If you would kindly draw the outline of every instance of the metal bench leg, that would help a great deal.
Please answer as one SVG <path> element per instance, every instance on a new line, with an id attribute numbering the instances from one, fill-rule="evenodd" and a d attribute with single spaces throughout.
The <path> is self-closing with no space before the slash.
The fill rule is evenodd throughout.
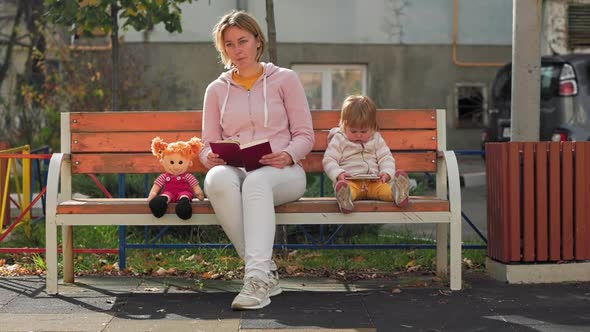
<path id="1" fill-rule="evenodd" d="M 46 216 L 46 267 L 47 271 L 46 280 L 46 290 L 48 294 L 58 294 L 58 262 L 57 239 L 57 227 L 55 224 L 55 216 Z"/>
<path id="2" fill-rule="evenodd" d="M 461 256 L 462 258 L 461 245 L 461 222 L 460 218 L 452 220 L 450 227 L 451 228 L 450 245 L 450 286 L 451 290 L 460 290 L 462 287 L 462 280 L 461 276 L 462 270 L 462 263 Z"/>

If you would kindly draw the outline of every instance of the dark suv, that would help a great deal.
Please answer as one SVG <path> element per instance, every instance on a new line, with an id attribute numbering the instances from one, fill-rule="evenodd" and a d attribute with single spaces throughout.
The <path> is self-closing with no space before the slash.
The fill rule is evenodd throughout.
<path id="1" fill-rule="evenodd" d="M 572 55 L 544 56 L 541 61 L 541 71 L 540 139 L 544 141 L 585 141 L 590 140 L 590 54 L 570 54 Z M 508 64 L 498 70 L 491 89 L 490 107 L 484 117 L 484 129 L 482 135 L 482 150 L 486 142 L 510 141 L 511 103 L 511 64 Z"/>

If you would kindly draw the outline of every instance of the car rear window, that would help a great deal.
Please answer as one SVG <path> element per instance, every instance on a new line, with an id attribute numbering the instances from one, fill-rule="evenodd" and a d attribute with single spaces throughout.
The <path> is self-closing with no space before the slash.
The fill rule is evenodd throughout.
<path id="1" fill-rule="evenodd" d="M 563 64 L 561 63 L 543 63 L 540 72 L 541 77 L 540 80 L 542 98 L 546 98 L 558 95 L 559 78 Z M 511 96 L 511 67 L 507 67 L 500 69 L 496 77 L 492 90 L 492 98 L 498 101 L 506 102 L 510 102 Z"/>

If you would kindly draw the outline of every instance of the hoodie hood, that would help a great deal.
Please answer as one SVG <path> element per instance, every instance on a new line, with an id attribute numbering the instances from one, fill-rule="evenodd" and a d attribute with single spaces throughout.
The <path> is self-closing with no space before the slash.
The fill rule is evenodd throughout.
<path id="1" fill-rule="evenodd" d="M 335 128 L 330 129 L 327 137 L 327 143 L 329 143 L 332 138 L 337 134 L 339 133 L 343 135 L 345 135 L 344 134 L 339 127 L 335 127 Z"/>
<path id="2" fill-rule="evenodd" d="M 267 90 L 267 78 L 273 75 L 278 69 L 278 67 L 271 63 L 266 63 L 262 62 L 263 72 L 261 76 L 258 80 L 262 80 L 263 87 L 264 107 L 264 128 L 268 127 L 268 113 Z M 238 85 L 232 78 L 232 74 L 236 68 L 233 68 L 221 74 L 218 79 L 226 84 L 227 88 L 225 97 L 220 111 L 220 125 L 222 124 L 225 111 L 230 92 L 230 88 L 232 84 Z"/>

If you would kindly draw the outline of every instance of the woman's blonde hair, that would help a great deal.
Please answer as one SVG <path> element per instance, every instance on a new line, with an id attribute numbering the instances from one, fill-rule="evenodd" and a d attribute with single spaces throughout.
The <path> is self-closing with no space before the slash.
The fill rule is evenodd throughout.
<path id="1" fill-rule="evenodd" d="M 376 131 L 379 130 L 377 119 L 377 110 L 375 105 L 369 97 L 360 95 L 351 95 L 346 98 L 342 106 L 340 120 L 340 126 L 342 129 L 347 128 L 365 128 L 372 129 Z"/>
<path id="2" fill-rule="evenodd" d="M 244 11 L 234 10 L 223 16 L 213 29 L 213 37 L 216 49 L 219 53 L 221 60 L 225 68 L 229 69 L 235 66 L 231 61 L 225 50 L 225 47 L 223 39 L 223 35 L 226 29 L 233 26 L 249 32 L 255 37 L 260 44 L 257 50 L 256 60 L 259 62 L 266 48 L 266 40 L 264 34 L 261 29 L 260 26 L 254 17 Z"/>

